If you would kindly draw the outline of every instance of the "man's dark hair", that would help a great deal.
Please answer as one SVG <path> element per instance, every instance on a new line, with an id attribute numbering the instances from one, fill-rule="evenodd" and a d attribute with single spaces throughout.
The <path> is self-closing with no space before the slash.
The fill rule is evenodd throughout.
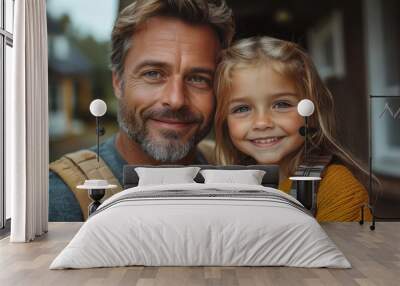
<path id="1" fill-rule="evenodd" d="M 112 32 L 111 70 L 121 79 L 124 68 L 124 61 L 127 54 L 133 43 L 132 39 L 135 29 L 151 17 L 164 16 L 176 18 L 191 24 L 209 25 L 216 33 L 220 42 L 222 48 L 227 48 L 230 44 L 232 40 L 234 32 L 234 23 L 232 11 L 226 4 L 224 0 L 218 1 L 196 0 L 137 0 L 122 10 L 117 19 Z"/>

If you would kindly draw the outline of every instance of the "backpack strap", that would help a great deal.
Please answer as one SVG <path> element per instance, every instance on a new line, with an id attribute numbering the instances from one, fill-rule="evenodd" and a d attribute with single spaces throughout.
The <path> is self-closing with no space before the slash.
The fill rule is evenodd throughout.
<path id="1" fill-rule="evenodd" d="M 216 164 L 215 149 L 215 141 L 207 139 L 200 141 L 198 145 L 197 144 L 197 149 L 200 151 L 207 161 L 208 164 L 214 165 Z"/>
<path id="2" fill-rule="evenodd" d="M 105 179 L 111 184 L 117 185 L 119 187 L 112 189 L 107 189 L 103 200 L 122 190 L 122 188 L 118 180 L 104 161 L 100 158 L 99 164 L 97 161 L 97 156 L 95 152 L 88 150 L 81 150 L 76 152 L 67 154 L 50 164 L 50 170 L 60 176 L 74 194 L 79 203 L 84 219 L 85 221 L 88 217 L 88 205 L 92 202 L 88 195 L 87 190 L 82 190 L 75 188 L 79 185 L 83 184 L 86 179 Z"/>

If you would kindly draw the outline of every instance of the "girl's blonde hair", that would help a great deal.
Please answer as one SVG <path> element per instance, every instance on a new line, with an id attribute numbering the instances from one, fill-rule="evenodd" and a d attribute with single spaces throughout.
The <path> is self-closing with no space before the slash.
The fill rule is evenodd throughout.
<path id="1" fill-rule="evenodd" d="M 215 90 L 217 98 L 217 104 L 215 122 L 216 144 L 216 158 L 219 164 L 240 164 L 253 163 L 250 158 L 243 154 L 235 148 L 230 138 L 227 125 L 228 106 L 232 87 L 233 73 L 241 68 L 256 67 L 267 63 L 277 72 L 293 80 L 298 90 L 300 97 L 312 100 L 315 106 L 314 114 L 309 119 L 309 125 L 316 128 L 317 132 L 309 139 L 312 146 L 310 153 L 331 154 L 337 160 L 343 163 L 353 171 L 362 175 L 368 174 L 365 170 L 336 140 L 335 127 L 334 104 L 333 97 L 319 76 L 309 56 L 295 43 L 269 37 L 254 37 L 238 41 L 222 53 L 222 60 L 216 72 Z M 285 173 L 292 175 L 301 162 L 304 156 L 304 148 L 300 148 L 288 164 Z"/>

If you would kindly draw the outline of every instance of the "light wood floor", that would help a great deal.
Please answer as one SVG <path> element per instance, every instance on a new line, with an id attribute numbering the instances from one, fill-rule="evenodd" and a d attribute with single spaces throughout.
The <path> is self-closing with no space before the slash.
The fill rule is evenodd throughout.
<path id="1" fill-rule="evenodd" d="M 132 285 L 141 286 L 164 285 L 168 286 L 191 285 L 224 285 L 228 286 L 243 285 L 249 286 L 274 285 L 347 285 L 400 285 L 400 222 L 378 222 L 376 231 L 369 231 L 369 225 L 361 226 L 357 223 L 329 223 L 322 225 L 332 239 L 344 253 L 354 267 L 348 270 L 332 269 L 314 269 L 279 267 L 132 267 L 89 269 L 83 270 L 48 270 L 50 263 L 74 235 L 80 227 L 81 223 L 49 223 L 49 233 L 31 243 L 23 244 L 9 243 L 8 237 L 0 241 L 0 286 L 35 285 L 66 285 L 70 286 L 81 285 Z"/>

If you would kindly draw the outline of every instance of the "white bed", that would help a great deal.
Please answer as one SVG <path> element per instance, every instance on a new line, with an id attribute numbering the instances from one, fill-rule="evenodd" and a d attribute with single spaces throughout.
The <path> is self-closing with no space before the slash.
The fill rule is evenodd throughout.
<path id="1" fill-rule="evenodd" d="M 350 268 L 350 264 L 342 253 L 330 239 L 314 218 L 292 197 L 276 189 L 257 185 L 187 183 L 150 186 L 139 186 L 125 190 L 106 200 L 81 228 L 73 239 L 51 264 L 50 269 L 106 267 L 135 265 L 158 266 L 276 266 Z"/>

